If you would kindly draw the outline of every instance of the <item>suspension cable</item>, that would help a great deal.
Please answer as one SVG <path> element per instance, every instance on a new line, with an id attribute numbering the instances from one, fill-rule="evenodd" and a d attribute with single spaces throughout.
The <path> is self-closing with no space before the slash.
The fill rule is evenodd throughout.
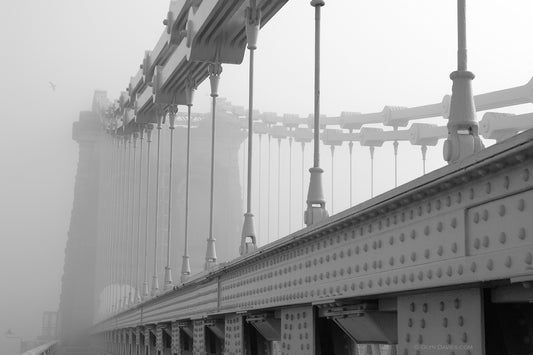
<path id="1" fill-rule="evenodd" d="M 335 151 L 335 147 L 333 144 L 330 146 L 331 154 L 331 209 L 332 215 L 334 212 L 334 161 Z"/>
<path id="2" fill-rule="evenodd" d="M 369 149 L 370 153 L 371 167 L 370 171 L 371 175 L 371 198 L 374 197 L 374 154 L 375 148 L 374 146 L 370 146 Z"/>
<path id="3" fill-rule="evenodd" d="M 134 269 L 134 265 L 135 245 L 134 241 L 135 229 L 135 196 L 136 174 L 136 148 L 138 135 L 136 131 L 133 135 L 133 167 L 131 179 L 131 191 L 130 195 L 131 197 L 131 226 L 130 241 L 131 245 L 130 249 L 131 251 L 129 273 L 129 281 L 130 285 L 129 294 L 129 299 L 128 301 L 131 306 L 134 302 L 134 294 L 132 290 L 134 284 L 133 279 Z"/>
<path id="4" fill-rule="evenodd" d="M 216 100 L 218 96 L 218 89 L 222 67 L 219 63 L 214 63 L 209 65 L 208 70 L 211 88 L 212 106 L 212 118 L 211 141 L 211 158 L 210 167 L 211 171 L 210 182 L 210 207 L 209 211 L 210 215 L 209 220 L 209 236 L 207 242 L 205 264 L 204 268 L 207 270 L 216 264 L 217 257 L 216 254 L 215 239 L 213 234 L 214 218 L 214 188 L 215 166 L 215 149 L 216 127 Z"/>
<path id="5" fill-rule="evenodd" d="M 149 200 L 150 192 L 150 159 L 151 143 L 152 141 L 151 136 L 153 127 L 150 123 L 146 126 L 147 142 L 147 174 L 146 185 L 145 218 L 145 228 L 144 255 L 144 271 L 143 294 L 143 300 L 145 300 L 149 297 L 148 276 L 148 230 L 150 210 L 150 198 Z"/>
<path id="6" fill-rule="evenodd" d="M 172 273 L 170 261 L 171 250 L 172 220 L 172 190 L 173 180 L 172 176 L 173 170 L 173 141 L 175 125 L 175 121 L 177 110 L 177 105 L 171 105 L 169 112 L 170 145 L 169 164 L 169 176 L 168 199 L 168 213 L 167 236 L 167 247 L 166 262 L 164 278 L 164 290 L 166 291 L 172 288 Z"/>
<path id="7" fill-rule="evenodd" d="M 301 160 L 301 190 L 302 208 L 302 214 L 301 227 L 303 228 L 305 220 L 305 185 L 304 181 L 305 173 L 305 142 L 301 142 L 301 153 L 302 151 Z"/>
<path id="8" fill-rule="evenodd" d="M 350 207 L 353 206 L 353 158 L 352 160 L 353 154 L 353 145 L 354 145 L 353 141 L 350 141 L 348 145 L 349 149 L 349 169 L 350 171 L 349 176 L 350 180 L 349 184 L 350 196 L 349 202 L 350 200 Z"/>
<path id="9" fill-rule="evenodd" d="M 268 135 L 268 161 L 267 188 L 267 243 L 271 242 L 270 241 L 270 202 L 271 196 L 270 198 L 271 184 L 271 137 L 272 136 Z"/>
<path id="10" fill-rule="evenodd" d="M 139 146 L 140 144 L 139 173 L 138 194 L 137 217 L 137 243 L 136 268 L 136 284 L 135 291 L 136 289 L 135 300 L 136 303 L 140 302 L 141 298 L 140 287 L 140 263 L 141 241 L 141 231 L 140 233 L 141 225 L 141 205 L 142 183 L 143 154 L 144 129 L 141 124 L 139 134 L 140 141 Z"/>
<path id="11" fill-rule="evenodd" d="M 153 297 L 157 296 L 159 289 L 159 285 L 157 272 L 158 248 L 158 236 L 159 214 L 159 197 L 160 163 L 160 149 L 161 137 L 162 121 L 164 113 L 159 111 L 157 114 L 157 142 L 156 165 L 156 175 L 155 208 L 154 245 L 154 251 L 153 270 L 152 283 L 151 296 Z"/>
<path id="12" fill-rule="evenodd" d="M 184 235 L 184 249 L 182 261 L 181 282 L 186 282 L 191 273 L 190 262 L 190 258 L 188 252 L 188 233 L 189 205 L 189 194 L 190 172 L 190 153 L 191 131 L 191 111 L 194 92 L 196 88 L 196 84 L 193 78 L 190 75 L 187 79 L 186 91 L 187 97 L 186 99 L 187 103 L 187 136 L 186 169 L 186 181 L 185 212 Z"/>
<path id="13" fill-rule="evenodd" d="M 240 254 L 243 255 L 255 249 L 257 245 L 252 211 L 252 175 L 253 119 L 253 107 L 254 69 L 254 52 L 257 47 L 257 40 L 260 24 L 261 12 L 256 3 L 256 0 L 250 0 L 250 5 L 245 12 L 245 17 L 246 35 L 248 44 L 247 47 L 249 51 L 249 80 L 248 115 L 248 147 L 247 156 L 248 160 L 247 173 L 247 201 L 246 212 L 244 215 L 244 220 L 241 238 L 240 250 Z M 250 243 L 247 239 L 251 239 Z"/>
<path id="14" fill-rule="evenodd" d="M 292 208 L 292 146 L 293 138 L 289 136 L 289 189 L 288 193 L 289 201 L 289 210 L 288 214 L 289 222 L 289 229 L 288 234 L 290 234 L 292 230 L 292 220 L 291 216 Z"/>

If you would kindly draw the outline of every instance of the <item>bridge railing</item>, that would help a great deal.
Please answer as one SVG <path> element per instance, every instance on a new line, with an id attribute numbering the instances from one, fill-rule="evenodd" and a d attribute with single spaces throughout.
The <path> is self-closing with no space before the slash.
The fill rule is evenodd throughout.
<path id="1" fill-rule="evenodd" d="M 57 352 L 57 347 L 58 343 L 57 341 L 53 341 L 39 346 L 33 349 L 27 351 L 22 354 L 23 355 L 55 355 Z"/>

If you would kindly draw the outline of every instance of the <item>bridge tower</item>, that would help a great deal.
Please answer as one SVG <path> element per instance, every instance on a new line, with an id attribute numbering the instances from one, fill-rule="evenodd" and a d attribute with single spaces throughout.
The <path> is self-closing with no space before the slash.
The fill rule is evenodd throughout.
<path id="1" fill-rule="evenodd" d="M 106 134 L 101 121 L 105 113 L 100 110 L 101 104 L 93 105 L 93 110 L 81 112 L 79 120 L 73 124 L 73 139 L 79 143 L 79 162 L 76 176 L 74 200 L 66 250 L 64 270 L 58 320 L 58 331 L 61 339 L 74 339 L 92 325 L 103 301 L 101 292 L 114 281 L 106 278 L 112 265 L 128 265 L 126 273 L 130 272 L 127 260 L 127 250 L 123 250 L 111 260 L 105 260 L 106 252 L 113 247 L 106 237 L 105 212 L 111 202 L 102 192 L 112 182 L 106 181 L 105 164 L 110 162 Z M 244 137 L 239 124 L 233 115 L 225 114 L 222 109 L 216 116 L 221 128 L 217 132 L 217 153 L 219 157 L 216 162 L 217 176 L 216 186 L 225 186 L 216 190 L 214 206 L 215 224 L 219 243 L 217 253 L 221 262 L 237 257 L 237 252 L 230 241 L 239 233 L 242 216 L 241 188 L 239 178 L 238 152 Z M 192 165 L 190 193 L 192 197 L 189 219 L 191 266 L 194 272 L 202 271 L 204 266 L 209 213 L 209 144 L 210 124 L 205 119 L 195 122 L 191 152 Z M 174 224 L 171 251 L 174 269 L 179 269 L 183 235 L 185 189 L 185 157 L 186 133 L 184 128 L 177 125 L 174 150 L 174 169 L 173 184 L 176 188 L 172 195 L 174 210 L 171 216 Z M 159 202 L 161 207 L 168 205 L 168 189 L 169 185 L 167 163 L 169 158 L 168 139 L 167 134 L 162 134 L 161 151 L 162 170 Z M 163 212 L 159 218 L 159 235 L 158 260 L 162 260 L 168 244 L 164 243 L 168 218 L 164 208 L 160 208 Z M 148 212 L 149 269 L 153 262 L 152 242 L 153 238 L 154 208 Z M 100 102 L 104 100 L 101 92 L 96 92 L 94 100 Z M 161 262 L 157 271 L 162 281 L 163 266 Z M 150 159 L 153 168 L 156 153 L 152 151 Z M 149 192 L 148 198 L 153 201 L 154 189 Z"/>
<path id="2" fill-rule="evenodd" d="M 92 325 L 95 302 L 95 270 L 97 246 L 98 214 L 99 162 L 98 142 L 102 133 L 98 117 L 94 112 L 80 112 L 79 120 L 73 124 L 73 138 L 79 145 L 79 158 L 76 177 L 73 205 L 67 243 L 65 251 L 65 261 L 58 317 L 58 326 L 60 339 L 74 339 Z"/>

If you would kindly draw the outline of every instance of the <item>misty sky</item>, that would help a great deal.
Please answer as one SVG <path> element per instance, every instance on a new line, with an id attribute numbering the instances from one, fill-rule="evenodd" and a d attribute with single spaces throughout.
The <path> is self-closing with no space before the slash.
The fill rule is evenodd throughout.
<path id="1" fill-rule="evenodd" d="M 3 114 L 0 138 L 0 354 L 15 353 L 18 341 L 4 338 L 3 334 L 9 328 L 25 339 L 39 335 L 42 311 L 57 309 L 78 152 L 77 145 L 71 138 L 71 128 L 80 111 L 90 109 L 94 89 L 108 90 L 110 98 L 116 98 L 136 72 L 146 49 L 152 49 L 164 28 L 162 22 L 168 8 L 168 0 L 7 0 L 0 3 L 0 94 Z M 328 0 L 323 10 L 322 111 L 330 116 L 345 111 L 374 112 L 386 105 L 411 106 L 439 102 L 451 89 L 450 72 L 454 70 L 456 54 L 455 0 Z M 261 32 L 256 57 L 256 78 L 255 105 L 258 110 L 305 115 L 313 111 L 313 10 L 308 0 L 291 0 Z M 479 93 L 525 84 L 532 77 L 533 49 L 531 43 L 533 2 L 529 0 L 469 0 L 467 5 L 469 58 L 469 68 L 475 73 L 474 92 Z M 239 66 L 224 66 L 219 93 L 235 104 L 244 105 L 247 101 L 247 59 Z M 386 152 L 376 154 L 382 163 L 377 170 L 379 192 L 390 189 L 390 146 Z M 406 154 L 400 157 L 400 181 L 405 182 L 418 175 L 408 163 L 417 151 L 405 147 Z M 199 89 L 194 109 L 208 112 L 209 90 L 207 81 Z M 430 169 L 443 166 L 440 149 L 433 149 L 428 154 Z M 514 112 L 531 112 L 531 107 L 518 107 Z M 49 80 L 57 85 L 56 91 L 50 90 Z"/>

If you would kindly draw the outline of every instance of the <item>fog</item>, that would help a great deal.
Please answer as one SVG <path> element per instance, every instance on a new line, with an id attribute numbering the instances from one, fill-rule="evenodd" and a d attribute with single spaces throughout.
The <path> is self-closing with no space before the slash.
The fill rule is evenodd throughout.
<path id="1" fill-rule="evenodd" d="M 168 9 L 168 0 L 116 0 L 112 1 L 29 0 L 25 1 L 3 1 L 0 5 L 0 92 L 3 122 L 0 138 L 0 354 L 17 354 L 18 339 L 3 337 L 7 328 L 23 339 L 32 339 L 39 335 L 42 312 L 57 310 L 63 270 L 64 252 L 72 202 L 78 147 L 71 137 L 72 122 L 78 119 L 79 111 L 90 109 L 94 89 L 106 90 L 111 99 L 117 98 L 137 71 L 145 50 L 153 48 L 163 29 L 162 21 Z M 455 2 L 448 0 L 329 0 L 323 9 L 322 60 L 322 112 L 329 115 L 337 115 L 342 111 L 379 112 L 384 105 L 414 106 L 438 102 L 451 91 L 450 73 L 456 66 Z M 258 110 L 307 115 L 313 110 L 313 10 L 308 1 L 291 0 L 261 31 L 256 58 L 255 106 Z M 525 84 L 533 76 L 533 47 L 529 44 L 533 26 L 531 19 L 533 4 L 530 0 L 495 1 L 469 0 L 467 16 L 469 69 L 477 75 L 472 85 L 476 94 Z M 239 66 L 224 66 L 219 92 L 233 104 L 245 105 L 247 101 L 247 59 Z M 376 194 L 392 188 L 391 174 L 392 150 L 390 143 L 376 153 Z M 406 182 L 420 175 L 420 169 L 411 162 L 419 159 L 419 150 L 405 146 L 400 148 L 399 182 Z M 198 88 L 194 111 L 209 112 L 209 86 L 206 81 Z M 428 151 L 428 171 L 443 165 L 440 145 Z M 335 212 L 348 207 L 346 195 L 339 188 L 335 196 Z M 354 163 L 368 167 L 368 152 L 357 152 Z M 355 202 L 369 198 L 365 189 L 358 189 Z M 357 186 L 369 184 L 368 177 L 362 173 L 357 178 Z M 346 174 L 337 173 L 339 186 L 347 186 Z M 503 112 L 530 112 L 532 107 L 526 106 Z M 329 159 L 326 149 L 323 165 L 328 175 Z M 325 192 L 329 198 L 329 177 L 325 175 Z M 293 217 L 293 231 L 299 224 L 299 217 Z M 289 231 L 284 219 L 282 235 Z M 278 153 L 273 142 L 273 154 Z"/>

